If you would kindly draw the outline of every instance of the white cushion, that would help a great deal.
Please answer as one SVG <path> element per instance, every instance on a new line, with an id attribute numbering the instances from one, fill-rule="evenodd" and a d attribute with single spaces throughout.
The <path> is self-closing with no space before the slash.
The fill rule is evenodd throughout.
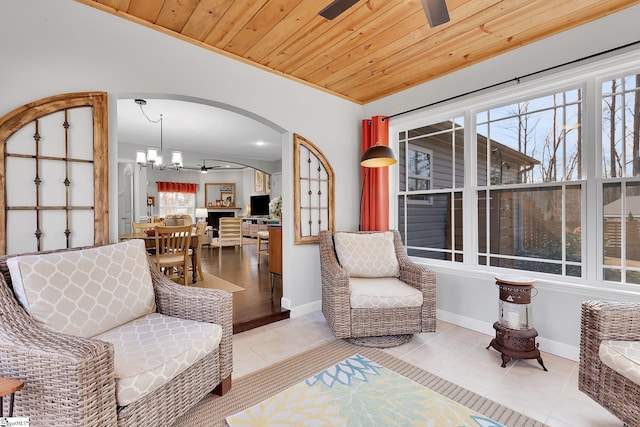
<path id="1" fill-rule="evenodd" d="M 334 235 L 334 242 L 338 261 L 351 277 L 397 277 L 399 274 L 399 266 L 395 252 L 394 239 L 393 232 L 386 232 L 362 234 L 343 232 L 336 232 Z"/>
<path id="2" fill-rule="evenodd" d="M 75 336 L 90 337 L 141 316 L 155 311 L 155 297 L 149 269 L 148 259 L 143 240 L 131 240 L 125 242 L 93 248 L 37 255 L 17 256 L 7 260 L 15 293 L 21 304 L 34 320 L 47 329 Z"/>
<path id="3" fill-rule="evenodd" d="M 350 302 L 351 308 L 385 308 L 408 307 L 418 307 L 423 305 L 423 296 L 421 291 L 393 277 L 385 277 L 383 278 L 350 278 L 349 282 Z"/>
<path id="4" fill-rule="evenodd" d="M 152 313 L 93 337 L 95 339 L 106 341 L 114 344 L 115 361 L 116 395 L 118 406 L 125 406 L 152 392 L 218 347 L 223 332 L 220 325 L 166 316 L 158 313 Z"/>
<path id="5" fill-rule="evenodd" d="M 601 362 L 628 379 L 640 385 L 640 342 L 636 341 L 622 341 L 606 340 L 601 342 L 599 350 L 599 355 Z"/>

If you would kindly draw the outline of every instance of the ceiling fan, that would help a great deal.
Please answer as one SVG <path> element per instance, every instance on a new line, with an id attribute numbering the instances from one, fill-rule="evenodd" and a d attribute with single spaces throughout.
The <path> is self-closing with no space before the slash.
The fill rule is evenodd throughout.
<path id="1" fill-rule="evenodd" d="M 199 171 L 204 174 L 208 173 L 208 170 L 213 169 L 219 168 L 223 167 L 218 165 L 214 166 L 206 166 L 205 161 L 203 158 L 202 164 L 193 167 L 187 166 L 183 167 L 184 169 L 195 170 Z"/>
<path id="2" fill-rule="evenodd" d="M 424 10 L 430 27 L 432 28 L 450 21 L 450 18 L 445 0 L 421 0 L 422 5 Z M 334 19 L 356 3 L 359 1 L 357 0 L 335 0 L 319 12 L 319 15 L 329 20 L 333 20 Z"/>
<path id="3" fill-rule="evenodd" d="M 211 161 L 222 162 L 225 164 L 223 165 L 220 164 L 212 166 L 206 166 L 206 159 L 203 159 L 201 164 L 199 164 L 196 166 L 185 166 L 181 168 L 188 170 L 200 171 L 203 174 L 209 173 L 207 172 L 212 169 L 235 170 L 240 170 L 246 168 L 246 166 L 223 160 L 211 159 L 207 159 Z"/>
<path id="4" fill-rule="evenodd" d="M 205 162 L 204 158 L 201 165 L 198 165 L 201 172 L 201 173 L 205 174 L 209 171 L 207 170 L 213 169 L 220 168 L 220 166 L 206 166 Z"/>

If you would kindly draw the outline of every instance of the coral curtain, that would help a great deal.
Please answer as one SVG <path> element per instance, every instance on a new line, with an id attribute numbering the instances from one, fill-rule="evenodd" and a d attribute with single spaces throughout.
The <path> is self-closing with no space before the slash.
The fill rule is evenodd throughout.
<path id="1" fill-rule="evenodd" d="M 362 193 L 361 216 L 360 221 L 362 231 L 381 231 L 388 230 L 389 226 L 389 176 L 387 167 L 373 168 L 367 168 L 361 167 L 361 174 L 363 178 L 366 174 L 366 179 L 363 183 Z M 374 116 L 370 119 L 366 119 L 362 121 L 362 153 L 377 143 L 388 146 L 389 134 L 389 122 L 387 117 L 383 116 Z"/>
<path id="2" fill-rule="evenodd" d="M 157 182 L 157 192 L 172 192 L 189 193 L 193 193 L 193 194 L 197 193 L 197 184 L 193 183 L 166 182 Z"/>

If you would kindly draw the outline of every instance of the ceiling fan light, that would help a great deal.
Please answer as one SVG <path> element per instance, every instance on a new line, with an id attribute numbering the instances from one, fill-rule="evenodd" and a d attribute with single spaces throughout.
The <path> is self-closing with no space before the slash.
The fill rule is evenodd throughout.
<path id="1" fill-rule="evenodd" d="M 136 163 L 141 164 L 146 164 L 147 160 L 145 152 L 141 150 L 138 150 L 136 153 Z"/>
<path id="2" fill-rule="evenodd" d="M 179 151 L 173 151 L 172 154 L 171 162 L 174 166 L 178 167 L 182 167 L 183 165 L 183 157 L 181 152 Z"/>
<path id="3" fill-rule="evenodd" d="M 201 168 L 201 173 L 203 174 L 207 174 L 208 172 L 208 170 L 205 165 L 202 165 Z"/>
<path id="4" fill-rule="evenodd" d="M 421 0 L 423 8 L 427 18 L 430 27 L 432 28 L 450 21 L 450 18 L 445 0 Z"/>

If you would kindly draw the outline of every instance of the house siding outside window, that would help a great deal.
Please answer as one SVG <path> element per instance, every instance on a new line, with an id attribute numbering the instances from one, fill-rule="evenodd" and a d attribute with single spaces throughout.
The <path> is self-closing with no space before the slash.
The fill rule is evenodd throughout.
<path id="1" fill-rule="evenodd" d="M 462 261 L 463 254 L 462 231 L 461 191 L 455 190 L 462 187 L 464 179 L 463 155 L 464 151 L 464 120 L 460 118 L 453 120 L 434 124 L 401 132 L 399 136 L 399 160 L 400 166 L 399 181 L 398 208 L 399 228 L 404 237 L 410 255 L 436 259 Z"/>

